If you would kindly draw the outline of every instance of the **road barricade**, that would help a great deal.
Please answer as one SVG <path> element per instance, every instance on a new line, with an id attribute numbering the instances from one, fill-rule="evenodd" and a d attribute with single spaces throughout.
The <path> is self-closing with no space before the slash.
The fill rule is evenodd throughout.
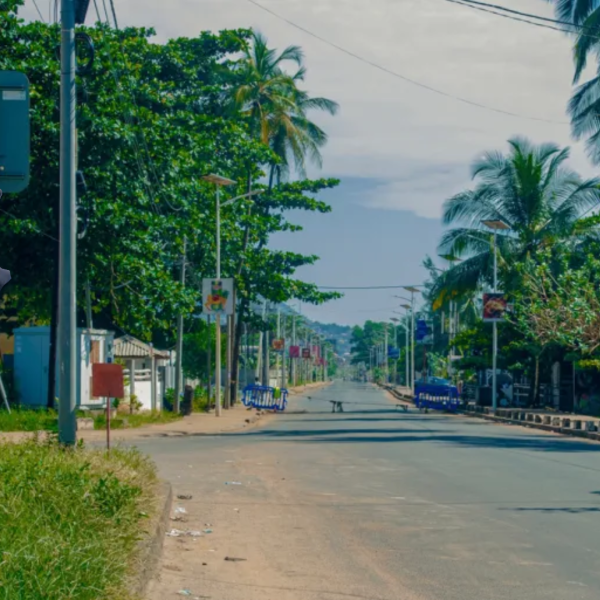
<path id="1" fill-rule="evenodd" d="M 280 411 L 284 411 L 287 405 L 288 394 L 288 390 L 266 386 L 254 385 L 250 385 L 243 388 L 242 402 L 245 406 L 260 409 Z"/>
<path id="2" fill-rule="evenodd" d="M 460 398 L 458 390 L 455 386 L 428 384 L 423 384 L 415 386 L 415 406 L 421 410 L 429 410 L 427 409 L 455 412 L 459 409 L 460 403 Z"/>

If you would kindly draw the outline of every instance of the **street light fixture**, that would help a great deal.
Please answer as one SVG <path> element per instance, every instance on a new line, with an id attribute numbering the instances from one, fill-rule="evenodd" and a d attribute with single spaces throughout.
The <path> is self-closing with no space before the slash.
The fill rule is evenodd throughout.
<path id="1" fill-rule="evenodd" d="M 403 289 L 411 293 L 411 303 L 410 307 L 411 313 L 411 355 L 412 369 L 411 378 L 411 390 L 413 397 L 415 392 L 415 322 L 414 299 L 414 294 L 421 292 L 417 287 L 413 286 L 403 286 Z"/>
<path id="2" fill-rule="evenodd" d="M 221 279 L 220 244 L 220 187 L 235 185 L 236 181 L 224 177 L 216 174 L 210 174 L 202 176 L 202 179 L 215 185 L 216 189 L 216 274 L 217 281 Z M 215 415 L 220 418 L 221 415 L 221 319 L 220 314 L 216 314 L 216 319 L 215 354 Z"/>
<path id="3" fill-rule="evenodd" d="M 493 230 L 493 251 L 494 255 L 493 292 L 497 293 L 497 237 L 498 231 L 510 229 L 510 226 L 501 220 L 483 220 L 482 224 L 486 227 Z M 497 323 L 494 319 L 493 326 L 493 338 L 492 393 L 492 407 L 493 411 L 497 411 L 497 348 L 498 344 Z"/>

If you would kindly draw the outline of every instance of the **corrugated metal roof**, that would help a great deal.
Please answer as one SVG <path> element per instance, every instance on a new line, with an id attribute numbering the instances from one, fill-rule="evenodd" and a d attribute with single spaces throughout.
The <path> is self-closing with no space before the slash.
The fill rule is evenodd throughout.
<path id="1" fill-rule="evenodd" d="M 153 356 L 160 359 L 170 359 L 170 354 L 166 351 L 162 351 L 155 349 L 151 346 L 133 337 L 133 336 L 126 335 L 115 340 L 113 348 L 115 357 L 132 359 L 139 358 L 145 358 Z"/>

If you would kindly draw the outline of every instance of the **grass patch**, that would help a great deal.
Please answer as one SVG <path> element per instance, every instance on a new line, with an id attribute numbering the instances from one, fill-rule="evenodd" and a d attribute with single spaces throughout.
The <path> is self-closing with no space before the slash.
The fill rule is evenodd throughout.
<path id="1" fill-rule="evenodd" d="M 180 420 L 181 416 L 168 411 L 153 411 L 120 416 L 115 419 L 111 419 L 111 429 L 136 428 L 147 425 L 160 424 L 165 424 Z M 97 415 L 94 419 L 94 429 L 106 429 L 106 415 Z"/>
<path id="2" fill-rule="evenodd" d="M 30 441 L 25 443 L 0 445 L 0 509 L 3 513 L 0 524 L 0 600 L 128 600 L 127 581 L 145 520 L 143 511 L 155 511 L 156 472 L 153 463 L 135 449 L 114 449 L 108 457 L 104 451 L 92 451 L 81 448 L 66 450 L 54 442 L 44 443 Z"/>
<path id="3" fill-rule="evenodd" d="M 58 414 L 56 411 L 43 409 L 28 409 L 12 408 L 10 414 L 5 410 L 0 410 L 0 431 L 4 432 L 21 431 L 57 431 L 58 425 Z"/>

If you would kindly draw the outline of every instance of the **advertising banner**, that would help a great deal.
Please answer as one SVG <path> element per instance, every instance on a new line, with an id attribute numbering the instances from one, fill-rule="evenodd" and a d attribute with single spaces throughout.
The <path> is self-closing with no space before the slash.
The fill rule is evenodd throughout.
<path id="1" fill-rule="evenodd" d="M 502 293 L 487 293 L 483 294 L 483 318 L 484 322 L 496 322 L 503 321 L 504 319 L 507 308 L 507 297 Z"/>
<path id="2" fill-rule="evenodd" d="M 290 346 L 289 351 L 289 357 L 292 358 L 299 358 L 300 356 L 300 347 L 298 346 Z"/>
<path id="3" fill-rule="evenodd" d="M 233 296 L 234 282 L 233 278 L 222 279 L 210 278 L 204 278 L 202 285 L 203 307 L 205 314 L 218 315 L 230 315 L 234 313 L 234 300 Z"/>
<path id="4" fill-rule="evenodd" d="M 272 342 L 272 349 L 276 351 L 277 352 L 282 353 L 284 350 L 285 345 L 285 341 L 282 337 L 277 339 L 273 339 Z"/>

